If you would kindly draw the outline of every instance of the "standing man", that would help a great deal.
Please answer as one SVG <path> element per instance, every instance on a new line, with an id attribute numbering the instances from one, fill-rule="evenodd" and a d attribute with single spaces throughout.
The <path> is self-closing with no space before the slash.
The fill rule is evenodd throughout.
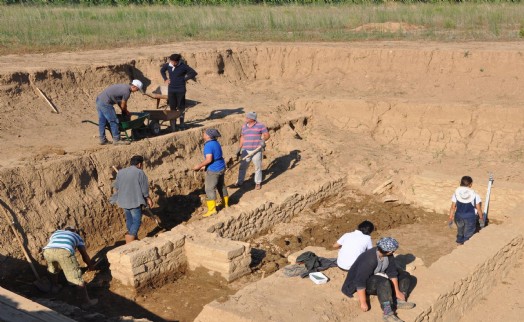
<path id="1" fill-rule="evenodd" d="M 477 225 L 477 219 L 482 220 L 481 198 L 472 188 L 473 179 L 469 176 L 463 176 L 461 179 L 460 186 L 456 190 L 451 199 L 452 203 L 450 208 L 449 217 L 449 221 L 450 227 L 454 219 L 457 229 L 457 236 L 456 243 L 460 245 L 469 240 L 476 231 Z"/>
<path id="2" fill-rule="evenodd" d="M 370 235 L 374 230 L 374 226 L 372 222 L 366 220 L 359 224 L 356 231 L 344 234 L 333 246 L 335 248 L 340 248 L 337 259 L 337 264 L 339 268 L 347 272 L 351 267 L 360 254 L 373 247 Z"/>
<path id="3" fill-rule="evenodd" d="M 226 209 L 229 205 L 228 202 L 229 200 L 227 188 L 225 184 L 225 162 L 222 153 L 222 147 L 216 139 L 221 136 L 218 130 L 214 129 L 208 129 L 204 131 L 203 135 L 205 142 L 203 152 L 205 160 L 193 168 L 194 172 L 203 169 L 206 171 L 205 186 L 207 201 L 206 200 L 208 211 L 202 217 L 208 217 L 217 214 L 216 207 L 216 196 L 215 189 L 217 189 Z"/>
<path id="4" fill-rule="evenodd" d="M 240 162 L 239 174 L 237 182 L 232 186 L 237 188 L 242 185 L 245 177 L 246 171 L 251 160 L 255 167 L 255 189 L 260 191 L 262 180 L 262 152 L 266 145 L 265 143 L 270 137 L 268 130 L 264 124 L 257 122 L 257 116 L 256 112 L 248 112 L 246 115 L 246 122 L 242 127 L 241 131 L 240 144 L 236 154 L 239 157 L 244 158 L 258 148 L 261 148 L 249 158 Z"/>
<path id="5" fill-rule="evenodd" d="M 399 247 L 398 243 L 394 238 L 386 237 L 379 240 L 376 247 L 366 251 L 359 256 L 350 269 L 342 287 L 342 292 L 347 296 L 351 298 L 356 291 L 362 312 L 369 311 L 369 306 L 367 302 L 367 295 L 377 295 L 383 312 L 383 321 L 390 321 L 403 322 L 395 314 L 394 309 L 412 309 L 416 305 L 406 300 L 411 281 L 409 273 L 403 271 L 399 274 L 393 254 Z"/>
<path id="6" fill-rule="evenodd" d="M 131 242 L 137 239 L 139 229 L 141 224 L 142 212 L 142 205 L 146 205 L 152 208 L 153 204 L 152 200 L 149 195 L 149 191 L 148 178 L 142 169 L 144 160 L 142 156 L 136 155 L 131 158 L 130 167 L 118 171 L 115 183 L 116 194 L 117 196 L 116 201 L 119 206 L 124 209 L 124 213 L 126 217 L 126 223 L 127 231 L 125 237 L 126 244 Z"/>
<path id="7" fill-rule="evenodd" d="M 165 63 L 160 70 L 161 75 L 168 87 L 168 102 L 171 110 L 176 110 L 180 111 L 180 128 L 181 130 L 185 129 L 184 119 L 186 103 L 185 97 L 186 93 L 186 82 L 191 79 L 195 80 L 197 72 L 182 61 L 182 58 L 180 54 L 172 54 L 169 58 L 169 63 Z M 173 124 L 175 129 L 176 126 L 176 120 L 175 119 Z"/>
<path id="8" fill-rule="evenodd" d="M 129 84 L 118 84 L 112 85 L 107 88 L 100 94 L 98 96 L 96 100 L 96 105 L 99 121 L 99 134 L 100 144 L 104 145 L 108 143 L 105 134 L 105 130 L 107 123 L 109 125 L 113 139 L 113 145 L 124 145 L 129 144 L 129 142 L 120 140 L 120 133 L 118 125 L 119 121 L 117 117 L 115 109 L 113 105 L 117 104 L 121 109 L 123 115 L 128 116 L 130 113 L 127 108 L 127 102 L 129 99 L 132 92 L 143 91 L 143 85 L 141 81 L 135 79 Z"/>
<path id="9" fill-rule="evenodd" d="M 83 260 L 88 266 L 90 271 L 94 269 L 93 264 L 86 250 L 84 241 L 74 227 L 67 227 L 63 230 L 56 230 L 51 236 L 48 244 L 43 249 L 43 254 L 48 266 L 48 271 L 52 276 L 52 291 L 56 290 L 58 286 L 58 272 L 62 270 L 68 282 L 76 286 L 82 298 L 83 303 L 83 307 L 88 307 L 98 303 L 98 299 L 90 299 L 88 295 L 85 283 L 82 278 L 82 273 L 78 262 L 75 256 L 75 251 L 77 248 Z"/>

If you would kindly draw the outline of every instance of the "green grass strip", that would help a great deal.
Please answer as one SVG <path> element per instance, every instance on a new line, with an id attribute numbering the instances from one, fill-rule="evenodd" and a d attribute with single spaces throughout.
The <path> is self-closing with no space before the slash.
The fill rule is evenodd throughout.
<path id="1" fill-rule="evenodd" d="M 485 41 L 516 41 L 524 37 L 524 3 L 444 3 L 431 4 L 420 3 L 412 4 L 387 4 L 289 5 L 277 6 L 255 5 L 189 6 L 24 6 L 20 5 L 0 6 L 0 54 L 44 52 L 91 49 L 107 49 L 125 46 L 150 45 L 193 40 L 226 41 L 276 41 L 281 42 L 379 40 Z"/>

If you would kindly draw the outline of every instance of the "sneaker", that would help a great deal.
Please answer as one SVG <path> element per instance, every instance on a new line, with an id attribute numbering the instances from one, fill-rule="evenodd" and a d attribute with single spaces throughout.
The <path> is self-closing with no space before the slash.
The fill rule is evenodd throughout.
<path id="1" fill-rule="evenodd" d="M 261 184 L 256 184 L 255 186 L 255 190 L 260 190 L 261 188 Z"/>
<path id="2" fill-rule="evenodd" d="M 397 309 L 411 309 L 415 307 L 415 303 L 405 301 L 401 300 L 397 300 Z"/>
<path id="3" fill-rule="evenodd" d="M 98 143 L 101 145 L 105 145 L 109 143 L 110 142 L 106 139 L 102 140 Z"/>
<path id="4" fill-rule="evenodd" d="M 383 315 L 383 321 L 392 322 L 405 322 L 399 318 L 394 314 L 389 314 L 391 315 Z"/>
<path id="5" fill-rule="evenodd" d="M 237 188 L 235 189 L 241 188 L 241 185 L 243 184 L 235 183 L 229 186 L 231 188 Z"/>
<path id="6" fill-rule="evenodd" d="M 113 143 L 113 145 L 129 145 L 130 143 L 130 142 L 122 140 L 118 140 L 117 142 L 116 139 Z"/>

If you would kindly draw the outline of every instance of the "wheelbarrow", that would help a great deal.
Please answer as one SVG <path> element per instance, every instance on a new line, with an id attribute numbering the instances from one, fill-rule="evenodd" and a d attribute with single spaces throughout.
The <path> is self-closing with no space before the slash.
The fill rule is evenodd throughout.
<path id="1" fill-rule="evenodd" d="M 129 116 L 125 116 L 121 114 L 116 114 L 119 121 L 118 125 L 120 133 L 124 133 L 126 140 L 131 141 L 136 140 L 142 130 L 147 131 L 149 122 L 149 113 L 143 112 L 131 112 Z M 98 126 L 99 124 L 90 120 L 83 120 L 82 123 L 90 123 Z M 108 123 L 106 127 L 110 132 L 112 136 L 112 134 Z"/>
<path id="2" fill-rule="evenodd" d="M 155 135 L 159 135 L 161 131 L 161 127 L 167 120 L 169 123 L 168 127 L 173 133 L 175 130 L 175 122 L 170 122 L 180 117 L 180 111 L 164 110 L 145 110 L 142 112 L 149 114 L 149 118 L 148 127 L 151 134 Z"/>
<path id="3" fill-rule="evenodd" d="M 168 95 L 168 87 L 166 86 L 159 86 L 151 93 L 145 93 L 143 94 L 153 99 L 156 99 L 156 109 L 158 109 L 161 107 L 165 109 L 168 106 L 166 102 L 166 104 L 162 106 L 160 106 L 160 102 L 163 98 L 167 103 Z"/>

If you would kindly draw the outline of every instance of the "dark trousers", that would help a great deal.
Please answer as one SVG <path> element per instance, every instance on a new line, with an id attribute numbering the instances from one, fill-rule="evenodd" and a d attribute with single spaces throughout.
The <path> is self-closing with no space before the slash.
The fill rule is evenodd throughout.
<path id="1" fill-rule="evenodd" d="M 397 296 L 393 297 L 393 286 L 389 278 L 377 275 L 373 275 L 367 280 L 366 285 L 366 294 L 371 295 L 377 295 L 381 306 L 386 302 L 393 303 L 394 298 L 396 301 L 396 297 Z M 402 293 L 407 294 L 409 290 L 411 282 L 411 277 L 409 273 L 403 271 L 399 273 L 398 277 L 399 288 Z"/>
<path id="2" fill-rule="evenodd" d="M 176 110 L 180 111 L 180 124 L 182 125 L 184 124 L 185 108 L 186 107 L 185 92 L 174 92 L 168 89 L 168 103 L 171 111 L 172 110 Z"/>
<path id="3" fill-rule="evenodd" d="M 457 227 L 457 237 L 456 242 L 460 244 L 462 244 L 466 241 L 470 239 L 476 231 L 477 218 L 475 217 L 471 217 L 473 218 L 455 218 L 455 222 Z"/>

